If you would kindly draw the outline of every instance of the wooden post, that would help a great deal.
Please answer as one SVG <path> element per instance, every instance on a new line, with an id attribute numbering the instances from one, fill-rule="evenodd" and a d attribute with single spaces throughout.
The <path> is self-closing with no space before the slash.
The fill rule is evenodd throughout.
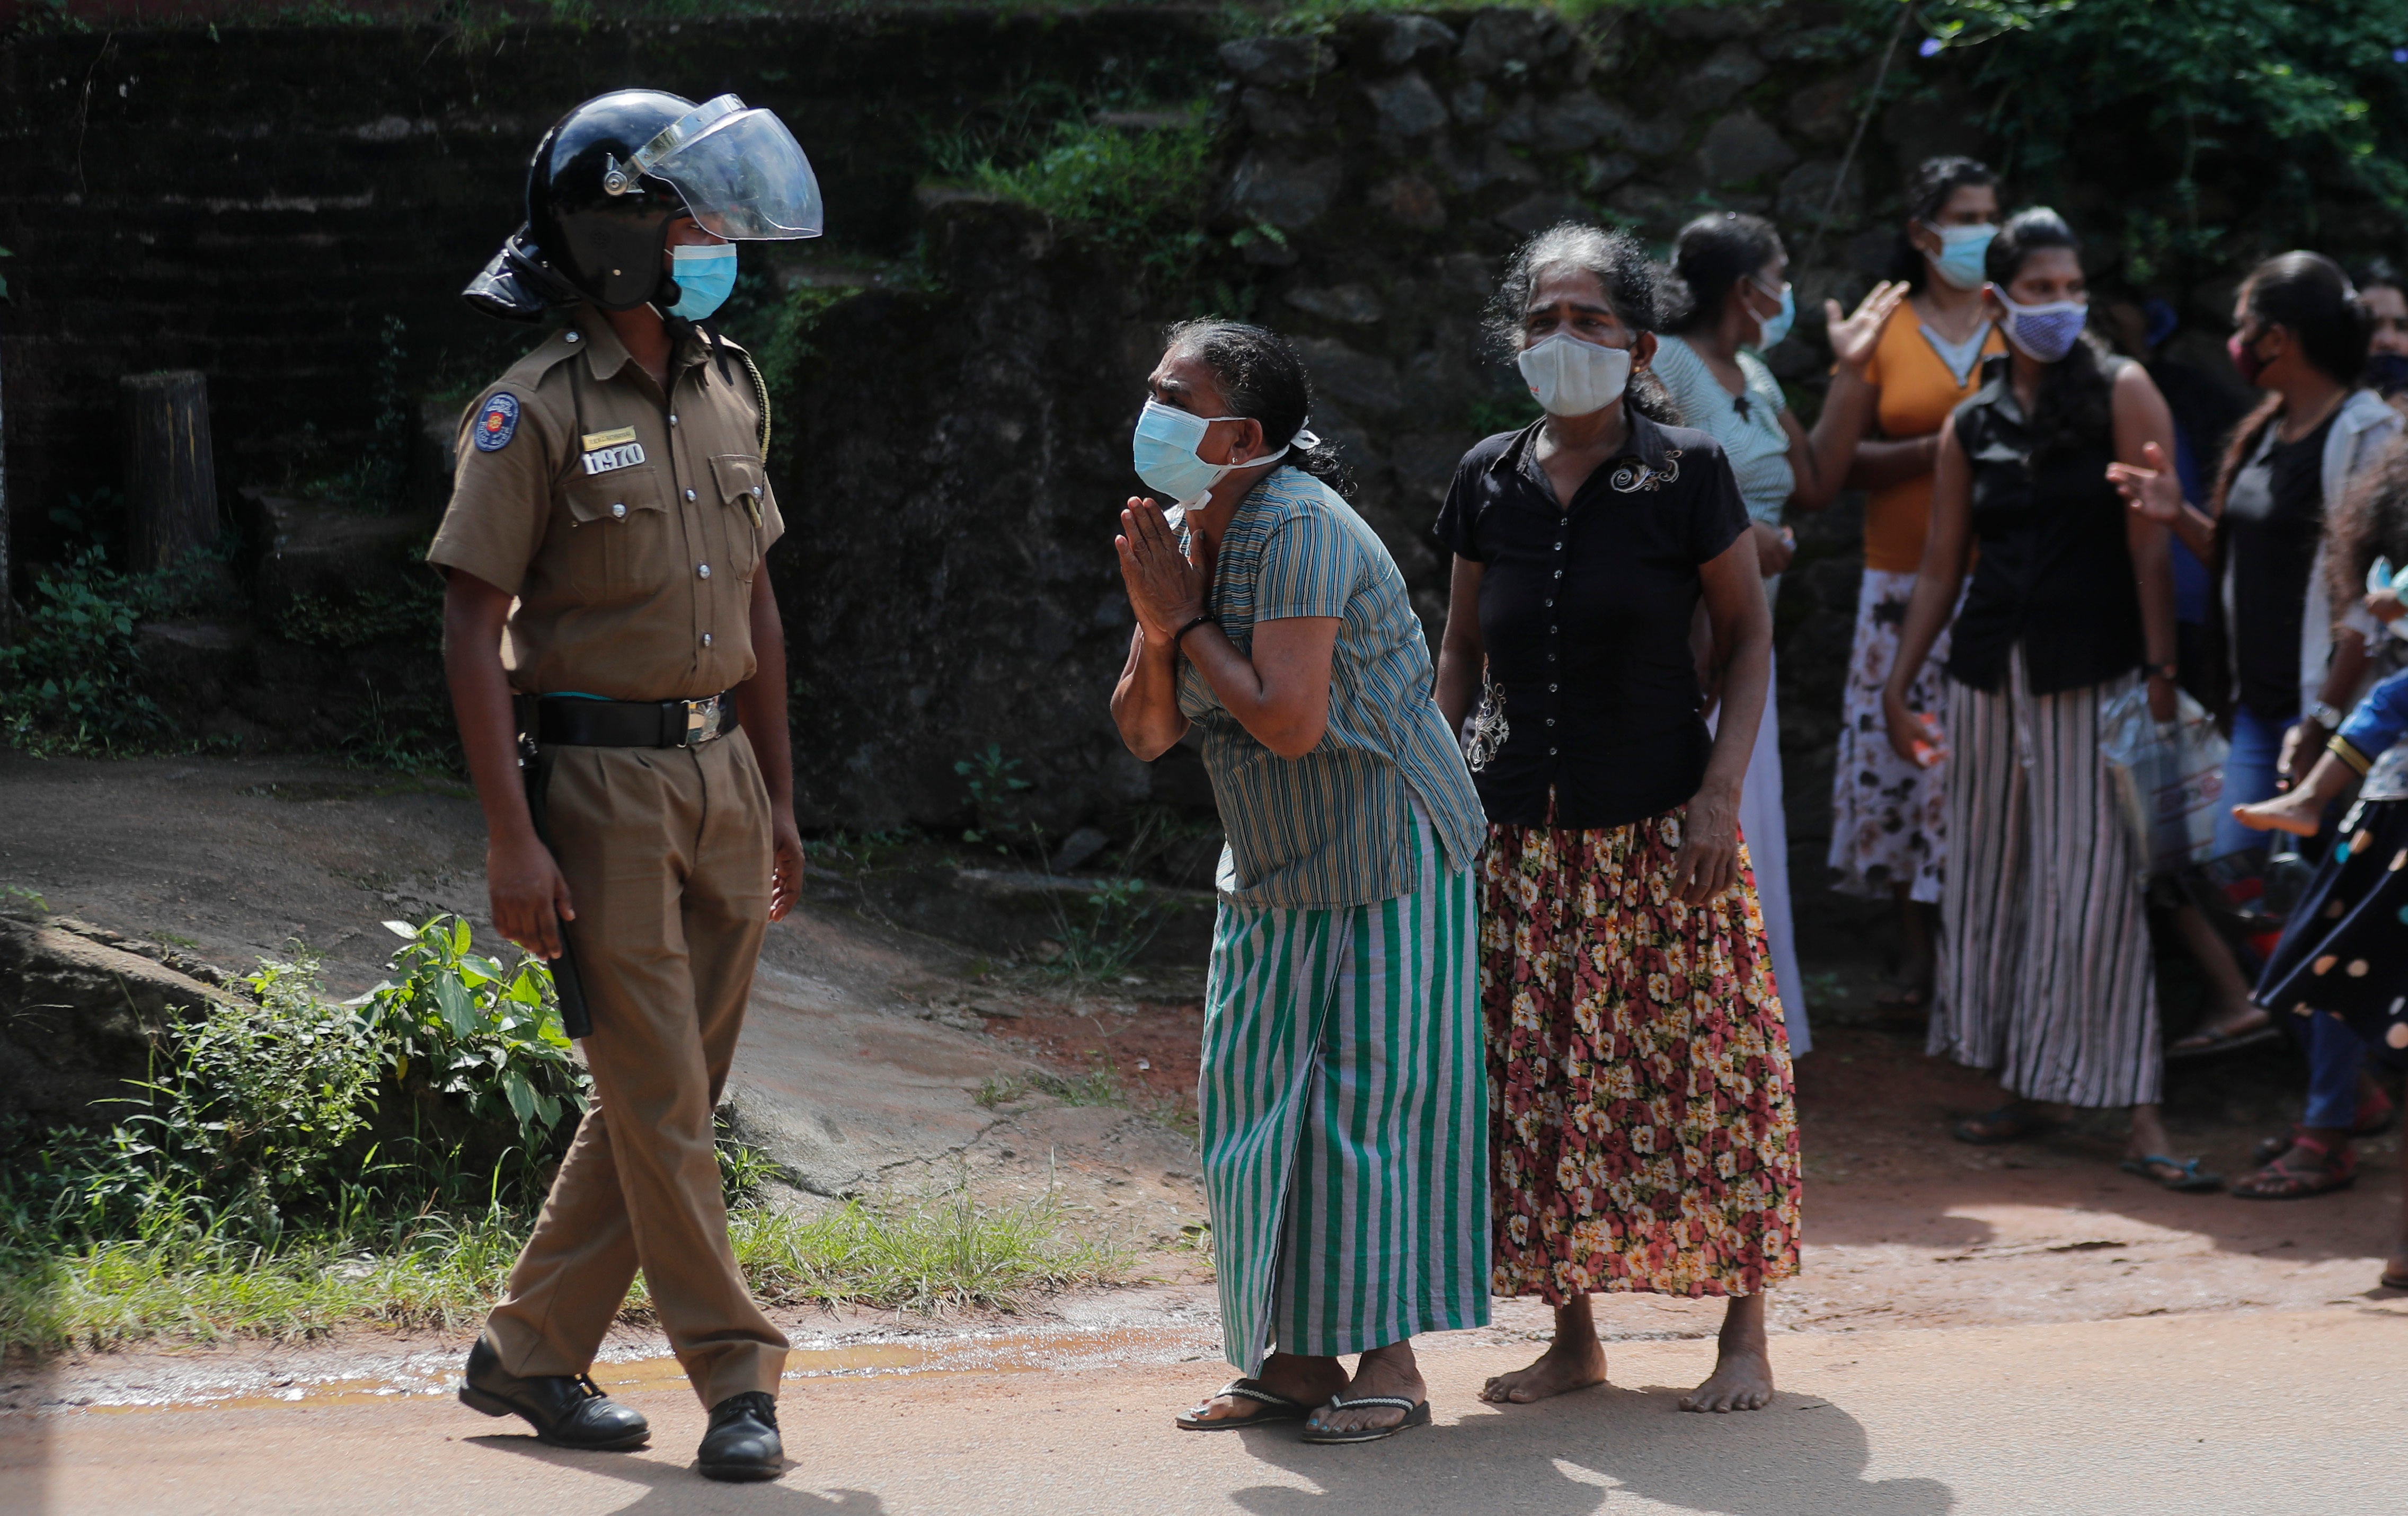
<path id="1" fill-rule="evenodd" d="M 129 511 L 130 567 L 136 571 L 168 568 L 190 551 L 214 543 L 220 529 L 205 376 L 197 370 L 171 370 L 120 378 L 125 440 L 125 484 Z"/>

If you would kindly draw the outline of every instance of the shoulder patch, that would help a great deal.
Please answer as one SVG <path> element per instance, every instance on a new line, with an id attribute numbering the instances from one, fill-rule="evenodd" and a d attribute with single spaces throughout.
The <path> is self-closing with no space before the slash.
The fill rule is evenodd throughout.
<path id="1" fill-rule="evenodd" d="M 509 445 L 514 437 L 521 412 L 517 397 L 505 390 L 492 395 L 481 409 L 472 433 L 477 449 L 488 453 L 496 452 Z"/>

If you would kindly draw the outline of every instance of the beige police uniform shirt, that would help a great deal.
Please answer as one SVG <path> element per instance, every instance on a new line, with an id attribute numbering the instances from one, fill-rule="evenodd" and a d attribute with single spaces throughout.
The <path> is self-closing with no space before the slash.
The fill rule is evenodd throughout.
<path id="1" fill-rule="evenodd" d="M 502 656 L 512 687 L 526 693 L 575 692 L 624 700 L 702 699 L 749 680 L 756 669 L 749 622 L 752 585 L 764 554 L 783 530 L 761 456 L 758 401 L 749 371 L 731 351 L 724 376 L 706 341 L 692 333 L 674 349 L 666 397 L 597 311 L 580 307 L 570 326 L 552 336 L 478 398 L 462 418 L 453 494 L 427 556 L 433 565 L 468 573 L 513 595 Z"/>

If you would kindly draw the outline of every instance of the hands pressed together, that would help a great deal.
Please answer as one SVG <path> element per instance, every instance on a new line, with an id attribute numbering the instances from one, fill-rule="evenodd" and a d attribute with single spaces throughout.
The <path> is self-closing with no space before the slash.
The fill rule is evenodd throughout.
<path id="1" fill-rule="evenodd" d="M 1151 645 L 1168 645 L 1179 632 L 1203 614 L 1205 576 L 1201 567 L 1182 552 L 1162 509 L 1150 498 L 1131 497 L 1122 513 L 1122 532 L 1114 541 L 1129 600 Z"/>

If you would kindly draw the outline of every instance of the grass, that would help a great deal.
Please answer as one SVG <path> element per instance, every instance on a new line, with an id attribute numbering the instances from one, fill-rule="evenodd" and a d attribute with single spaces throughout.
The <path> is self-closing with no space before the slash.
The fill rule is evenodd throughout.
<path id="1" fill-rule="evenodd" d="M 1084 1074 L 1068 1076 L 1044 1072 L 987 1076 L 974 1096 L 974 1103 L 989 1110 L 1036 1096 L 1050 1096 L 1067 1106 L 1133 1106 L 1117 1071 L 1098 1055 L 1091 1068 Z"/>
<path id="2" fill-rule="evenodd" d="M 480 1320 L 495 1297 L 526 1233 L 518 1219 L 498 1214 L 466 1222 L 430 1217 L 391 1240 L 335 1233 L 261 1245 L 213 1238 L 135 1237 L 50 1253 L 0 1255 L 0 1351 L 101 1350 L 154 1342 L 208 1343 L 242 1337 L 288 1341 L 322 1337 L 344 1328 L 454 1330 Z M 775 1306 L 854 1304 L 896 1309 L 1014 1308 L 1030 1294 L 1115 1279 L 1132 1256 L 1117 1242 L 1068 1229 L 1053 1193 L 1001 1206 L 982 1206 L 960 1189 L 914 1201 L 849 1202 L 817 1216 L 797 1216 L 755 1204 L 730 1212 L 732 1248 L 756 1298 Z M 639 1321 L 649 1317 L 649 1298 L 639 1280 L 621 1314 Z"/>

